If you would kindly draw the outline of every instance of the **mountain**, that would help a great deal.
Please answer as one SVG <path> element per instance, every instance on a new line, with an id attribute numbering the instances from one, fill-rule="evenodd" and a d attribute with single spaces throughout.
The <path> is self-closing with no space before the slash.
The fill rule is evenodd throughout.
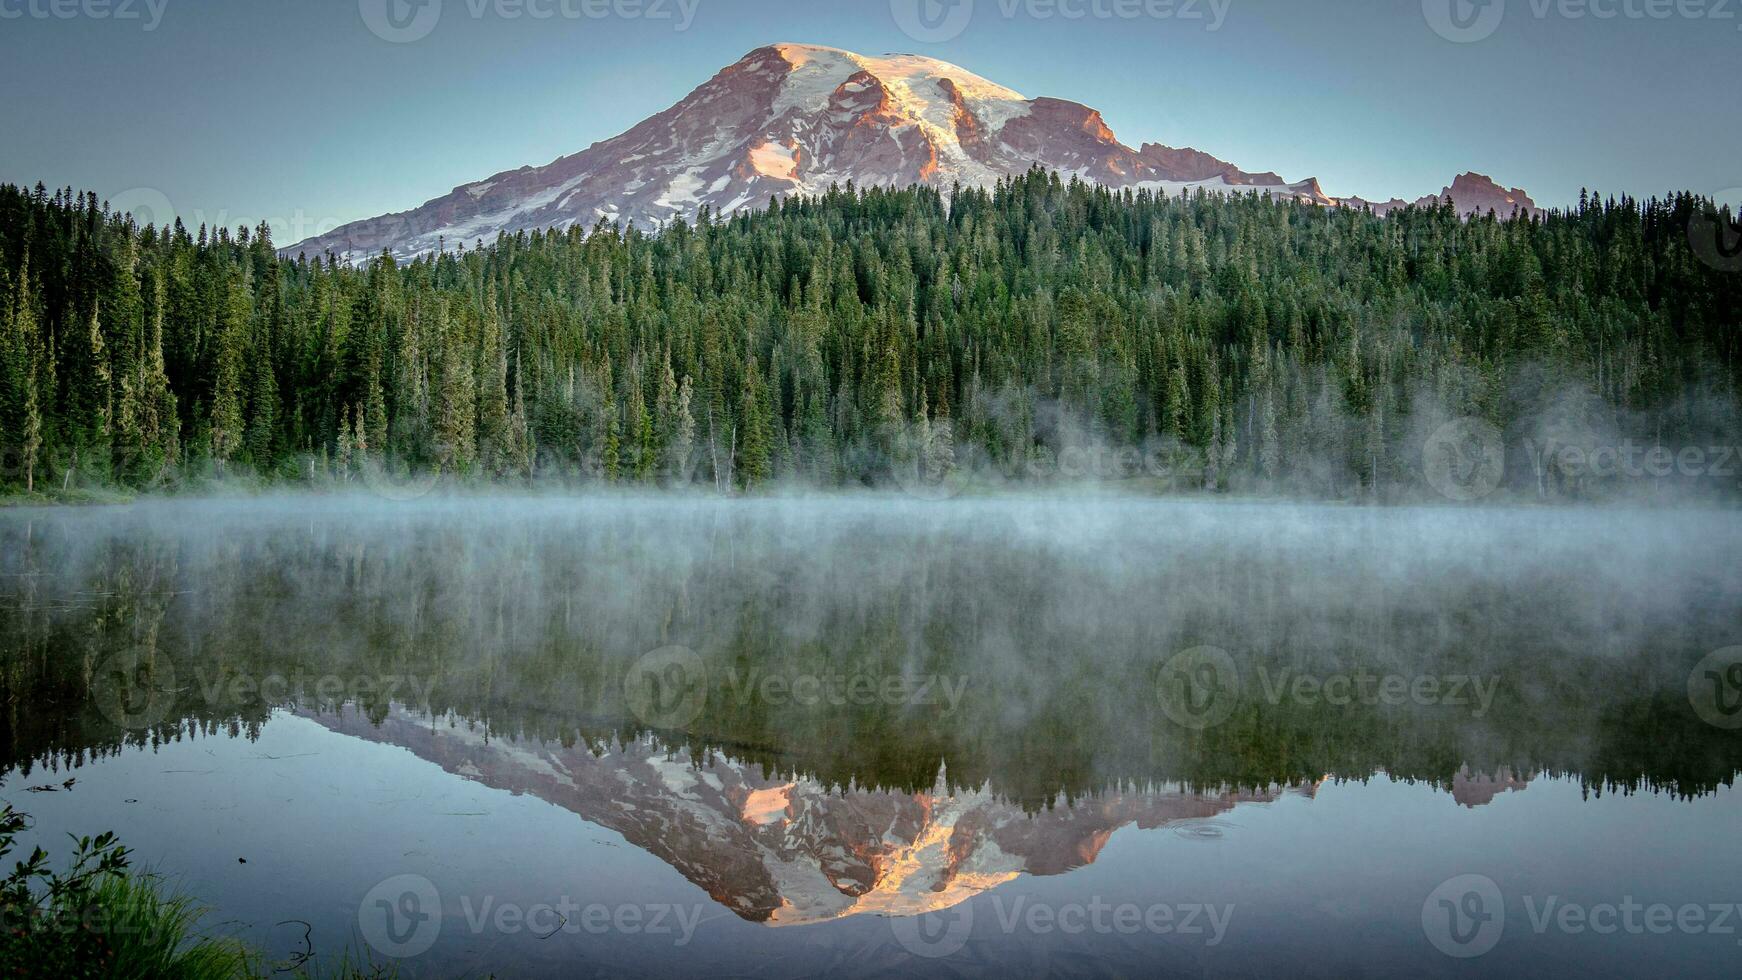
<path id="1" fill-rule="evenodd" d="M 1503 767 L 1492 775 L 1472 772 L 1466 764 L 1454 776 L 1451 792 L 1454 799 L 1459 805 L 1473 809 L 1490 803 L 1503 793 L 1518 792 L 1527 788 L 1531 781 L 1530 774 L 1515 775 L 1510 768 Z"/>
<path id="2" fill-rule="evenodd" d="M 1408 206 L 1428 207 L 1449 200 L 1457 212 L 1464 217 L 1493 213 L 1501 217 L 1509 217 L 1519 212 L 1540 216 L 1544 213 L 1523 189 L 1503 187 L 1486 175 L 1470 172 L 1458 176 L 1451 184 L 1436 195 L 1428 195 L 1410 203 L 1396 198 L 1383 202 L 1370 202 L 1357 198 L 1347 198 L 1340 201 L 1344 206 L 1367 207 L 1380 214 Z"/>
<path id="3" fill-rule="evenodd" d="M 1326 195 L 1315 178 L 1290 184 L 1274 173 L 1250 172 L 1198 150 L 1145 143 L 1135 150 L 1119 141 L 1096 110 L 1078 103 L 1046 97 L 1031 99 L 952 64 L 916 55 L 869 57 L 829 47 L 784 43 L 756 49 L 709 80 L 676 104 L 617 136 L 541 167 L 525 167 L 462 186 L 413 210 L 355 222 L 286 249 L 286 255 L 332 253 L 348 261 L 363 260 L 386 249 L 402 259 L 493 239 L 500 232 L 592 225 L 601 220 L 657 229 L 678 219 L 694 221 L 704 207 L 718 216 L 765 205 L 774 196 L 824 193 L 832 186 L 989 185 L 1037 166 L 1109 187 L 1166 191 L 1255 192 L 1331 205 L 1343 203 Z M 1531 204 L 1522 191 L 1505 192 L 1486 178 L 1466 173 L 1447 190 L 1465 213 Z M 1383 211 L 1404 204 L 1394 201 L 1371 206 Z"/>
<path id="4" fill-rule="evenodd" d="M 534 796 L 609 830 L 666 863 L 742 919 L 774 926 L 802 924 L 865 914 L 908 916 L 946 909 L 1023 875 L 1058 876 L 1095 862 L 1114 832 L 1129 825 L 1144 830 L 1166 827 L 1193 838 L 1217 835 L 1213 820 L 1240 807 L 1273 802 L 1290 793 L 1313 798 L 1323 782 L 1271 789 L 1207 791 L 1167 785 L 1086 797 L 1031 813 L 983 788 L 951 787 L 943 770 L 930 791 L 914 793 L 826 785 L 814 779 L 782 777 L 714 752 L 698 760 L 645 739 L 601 745 L 488 736 L 481 728 L 444 722 L 395 706 L 376 721 L 358 712 L 297 712 L 336 733 L 402 748 L 454 775 L 503 791 Z M 1520 791 L 1531 781 L 1503 769 L 1495 778 L 1463 768 L 1455 777 L 1452 798 L 1465 807 L 1484 806 L 1500 793 Z"/>
<path id="5" fill-rule="evenodd" d="M 909 916 L 948 908 L 1023 875 L 1058 875 L 1092 863 L 1115 831 L 1128 825 L 1149 829 L 1174 824 L 1181 833 L 1215 833 L 1203 823 L 1245 804 L 1271 802 L 1285 792 L 1313 793 L 1316 787 L 1260 792 L 1193 792 L 1178 787 L 1105 795 L 1031 813 L 983 789 L 949 788 L 943 771 L 930 792 L 910 793 L 826 786 L 812 779 L 777 777 L 714 753 L 697 762 L 645 740 L 600 746 L 492 738 L 466 725 L 432 724 L 429 719 L 395 707 L 377 723 L 355 711 L 337 715 L 301 712 L 329 730 L 378 743 L 399 746 L 457 776 L 508 792 L 535 796 L 609 830 L 669 865 L 742 919 L 778 927 L 866 914 Z"/>

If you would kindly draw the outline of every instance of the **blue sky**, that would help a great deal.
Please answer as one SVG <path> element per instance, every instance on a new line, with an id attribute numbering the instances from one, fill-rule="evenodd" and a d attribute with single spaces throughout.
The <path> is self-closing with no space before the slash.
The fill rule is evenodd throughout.
<path id="1" fill-rule="evenodd" d="M 270 219 L 282 244 L 335 223 L 413 207 L 466 181 L 575 152 L 664 108 L 750 49 L 780 40 L 828 44 L 868 53 L 915 52 L 950 60 L 1028 95 L 1067 98 L 1099 108 L 1122 141 L 1194 146 L 1253 170 L 1273 170 L 1292 180 L 1318 176 L 1331 194 L 1411 198 L 1439 190 L 1458 172 L 1475 168 L 1552 206 L 1573 203 L 1581 187 L 1646 195 L 1680 189 L 1742 198 L 1742 143 L 1734 65 L 1742 31 L 1741 0 L 876 0 L 0 0 L 0 181 L 77 187 L 143 207 L 231 225 Z"/>

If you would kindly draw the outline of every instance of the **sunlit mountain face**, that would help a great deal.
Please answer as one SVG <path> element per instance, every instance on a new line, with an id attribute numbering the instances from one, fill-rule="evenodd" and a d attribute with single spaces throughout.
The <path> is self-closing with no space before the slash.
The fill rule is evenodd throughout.
<path id="1" fill-rule="evenodd" d="M 1380 214 L 1403 206 L 1448 203 L 1463 215 L 1541 214 L 1527 193 L 1475 173 L 1462 174 L 1442 190 L 1413 202 L 1331 198 L 1315 178 L 1287 180 L 1273 172 L 1250 172 L 1201 150 L 1145 142 L 1133 148 L 1118 139 L 1095 108 L 1052 96 L 1030 98 L 955 64 L 916 54 L 872 56 L 814 44 L 778 43 L 756 49 L 711 77 L 679 102 L 619 135 L 542 166 L 526 166 L 465 184 L 412 210 L 354 222 L 287 248 L 285 252 L 363 261 L 388 251 L 402 259 L 494 241 L 498 235 L 617 222 L 646 230 L 767 207 L 771 199 L 822 195 L 842 187 L 990 187 L 1035 168 L 1113 189 L 1156 194 L 1253 194 L 1330 206 L 1370 207 Z"/>
<path id="2" fill-rule="evenodd" d="M 455 962 L 552 975 L 602 961 L 650 976 L 683 971 L 642 935 L 540 939 L 481 923 L 481 903 L 580 895 L 597 906 L 670 904 L 693 912 L 694 944 L 725 967 L 751 973 L 776 950 L 791 972 L 946 973 L 893 925 L 947 914 L 973 920 L 963 954 L 990 970 L 1058 960 L 1091 972 L 1204 957 L 1245 972 L 1308 958 L 1332 976 L 1368 954 L 1400 968 L 1440 955 L 1421 937 L 1421 902 L 1443 879 L 1474 871 L 1516 894 L 1578 894 L 1592 882 L 1554 878 L 1547 850 L 1587 848 L 1653 820 L 1652 870 L 1618 855 L 1607 872 L 1640 892 L 1688 890 L 1731 867 L 1700 844 L 1729 809 L 1742 751 L 1697 683 L 1716 643 L 1742 611 L 1741 527 L 1706 515 L 1621 511 L 1376 509 L 1080 500 L 468 500 L 436 497 L 409 504 L 346 498 L 151 504 L 79 517 L 13 510 L 0 519 L 1 782 L 55 828 L 128 818 L 142 856 L 177 860 L 209 899 L 275 950 L 295 947 L 272 923 L 305 919 L 328 948 L 344 948 L 374 885 L 412 874 L 440 888 L 442 938 L 403 964 L 414 977 Z M 1033 929 L 1022 909 L 1103 902 L 1142 909 L 1193 902 L 1238 910 L 1213 951 L 1144 930 L 1115 945 Z M 1520 925 L 1500 965 L 1540 951 Z M 1691 945 L 1676 952 L 1698 968 L 1713 951 Z M 1625 950 L 1638 966 L 1662 950 Z"/>
<path id="3" fill-rule="evenodd" d="M 568 746 L 533 740 L 491 739 L 485 730 L 450 719 L 435 720 L 396 709 L 376 722 L 354 713 L 312 714 L 312 719 L 338 733 L 404 748 L 458 776 L 509 792 L 531 794 L 617 833 L 674 867 L 724 907 L 746 920 L 777 926 L 803 925 L 858 914 L 910 916 L 947 909 L 1024 875 L 1059 875 L 1095 861 L 1112 834 L 1123 827 L 1196 826 L 1243 803 L 1272 801 L 1282 790 L 1194 792 L 1175 786 L 1105 793 L 1029 812 L 985 787 L 952 786 L 944 769 L 933 787 L 917 792 L 827 786 L 812 777 L 781 774 L 716 751 L 694 754 L 647 738 Z M 1311 784 L 1292 791 L 1311 794 Z"/>

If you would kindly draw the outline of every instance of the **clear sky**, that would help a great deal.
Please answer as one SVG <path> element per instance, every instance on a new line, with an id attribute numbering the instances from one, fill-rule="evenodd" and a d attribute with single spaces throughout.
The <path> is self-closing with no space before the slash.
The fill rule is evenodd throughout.
<path id="1" fill-rule="evenodd" d="M 1411 198 L 1438 191 L 1458 172 L 1474 168 L 1551 206 L 1574 203 L 1581 187 L 1646 195 L 1681 189 L 1742 199 L 1742 116 L 1736 70 L 1742 37 L 1741 0 L 746 0 L 0 0 L 0 181 L 88 189 L 129 206 L 228 225 L 270 220 L 282 245 L 346 221 L 413 207 L 468 181 L 575 152 L 666 107 L 749 50 L 778 40 L 827 44 L 871 54 L 911 51 L 949 60 L 1028 95 L 1066 98 L 1099 108 L 1121 140 L 1197 147 L 1251 170 L 1274 170 L 1290 180 L 1319 176 L 1329 194 Z"/>

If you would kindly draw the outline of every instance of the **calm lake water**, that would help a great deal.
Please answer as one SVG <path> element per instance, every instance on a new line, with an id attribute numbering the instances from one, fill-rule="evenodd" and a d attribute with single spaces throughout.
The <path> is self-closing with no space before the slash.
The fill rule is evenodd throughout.
<path id="1" fill-rule="evenodd" d="M 290 498 L 0 513 L 0 797 L 35 816 L 32 838 L 64 856 L 66 834 L 115 830 L 145 863 L 212 907 L 208 927 L 247 938 L 280 959 L 366 954 L 408 976 L 756 976 L 1736 975 L 1742 956 L 1742 514 L 1730 511 L 1376 509 L 1100 499 L 923 502 L 856 498 L 739 501 L 487 499 L 384 501 Z"/>

